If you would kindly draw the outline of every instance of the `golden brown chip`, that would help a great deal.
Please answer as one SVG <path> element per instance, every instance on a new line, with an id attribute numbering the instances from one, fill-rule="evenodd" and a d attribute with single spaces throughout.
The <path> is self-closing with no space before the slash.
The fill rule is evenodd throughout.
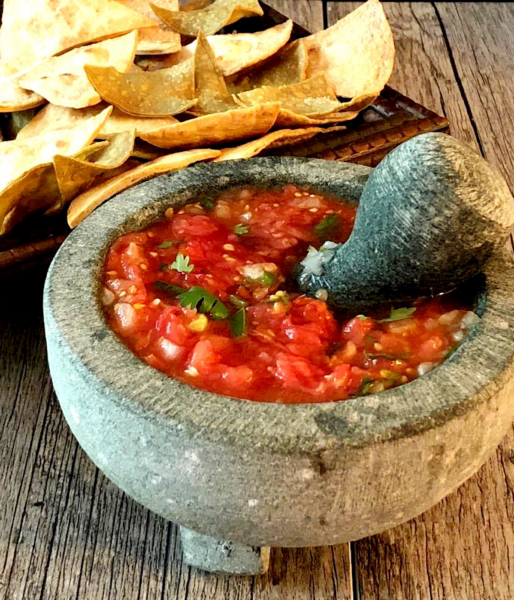
<path id="1" fill-rule="evenodd" d="M 304 80 L 306 77 L 308 62 L 308 55 L 302 40 L 301 39 L 287 45 L 275 55 L 256 66 L 242 71 L 228 81 L 228 88 L 233 93 L 238 93 L 265 86 L 276 87 L 297 83 Z"/>
<path id="2" fill-rule="evenodd" d="M 46 59 L 19 78 L 20 85 L 26 89 L 36 92 L 53 104 L 73 108 L 81 108 L 101 103 L 101 98 L 90 83 L 84 70 L 84 65 L 109 66 L 119 71 L 124 72 L 130 71 L 134 59 L 138 33 L 134 31 L 126 35 L 72 50 L 60 56 Z"/>
<path id="3" fill-rule="evenodd" d="M 180 35 L 164 24 L 156 15 L 153 11 L 150 6 L 149 0 L 116 0 L 128 8 L 142 14 L 146 17 L 155 21 L 156 26 L 140 30 L 136 53 L 139 55 L 158 55 L 178 52 L 181 47 L 181 42 Z M 170 10 L 175 11 L 179 10 L 179 4 L 178 0 L 161 0 L 161 5 Z"/>
<path id="4" fill-rule="evenodd" d="M 261 136 L 268 132 L 274 124 L 280 108 L 279 103 L 270 103 L 243 109 L 238 109 L 201 117 L 159 129 L 154 131 L 141 134 L 142 139 L 158 147 L 178 149 L 184 149 L 222 144 L 226 142 L 235 141 Z"/>
<path id="5" fill-rule="evenodd" d="M 318 127 L 309 127 L 311 128 L 278 130 L 267 134 L 261 138 L 246 143 L 238 147 L 223 149 L 220 156 L 213 161 L 216 162 L 228 160 L 243 159 L 250 158 L 259 154 L 269 148 L 293 145 L 302 142 L 315 136 L 324 130 Z"/>
<path id="6" fill-rule="evenodd" d="M 102 67 L 86 66 L 85 71 L 92 85 L 103 99 L 129 115 L 144 117 L 162 117 L 169 116 L 183 112 L 195 105 L 197 101 L 194 96 L 194 74 L 193 61 L 190 60 L 171 68 L 153 72 L 137 71 L 126 73 L 121 73 L 110 67 Z"/>
<path id="7" fill-rule="evenodd" d="M 154 160 L 168 153 L 168 150 L 156 147 L 148 143 L 141 140 L 136 140 L 131 155 L 136 158 L 147 160 Z"/>
<path id="8" fill-rule="evenodd" d="M 307 77 L 324 72 L 338 96 L 350 98 L 371 94 L 379 94 L 389 79 L 393 70 L 395 50 L 391 29 L 379 0 L 368 0 L 367 2 L 329 28 L 303 39 L 309 54 Z"/>
<path id="9" fill-rule="evenodd" d="M 279 25 L 256 33 L 244 33 L 208 36 L 207 40 L 215 57 L 216 64 L 224 76 L 229 76 L 263 61 L 278 52 L 288 41 L 291 34 L 293 22 L 289 20 Z M 195 41 L 183 48 L 179 56 L 180 61 L 185 60 L 194 55 L 197 42 Z"/>
<path id="10" fill-rule="evenodd" d="M 17 81 L 17 77 L 13 76 L 12 70 L 6 64 L 0 63 L 0 113 L 5 112 L 12 112 L 21 111 L 36 107 L 45 103 L 45 99 L 40 95 L 22 88 Z"/>
<path id="11" fill-rule="evenodd" d="M 75 155 L 91 143 L 111 112 L 108 108 L 97 116 L 66 131 L 53 132 L 25 140 L 17 140 L 0 143 L 0 234 L 4 234 L 31 212 L 46 210 L 54 205 L 56 200 L 52 177 L 55 178 L 51 159 L 57 154 Z"/>
<path id="12" fill-rule="evenodd" d="M 89 188 L 97 178 L 107 172 L 118 168 L 128 160 L 132 153 L 135 137 L 133 132 L 123 132 L 112 137 L 107 146 L 88 158 L 88 160 L 60 155 L 54 156 L 53 160 L 58 184 L 62 199 L 61 207 L 67 204 L 75 197 Z"/>
<path id="13" fill-rule="evenodd" d="M 215 0 L 213 3 L 202 9 L 193 11 L 171 11 L 160 5 L 151 3 L 151 7 L 158 16 L 175 31 L 185 35 L 196 37 L 201 30 L 206 35 L 214 34 L 225 26 L 235 22 L 243 18 L 256 15 L 262 16 L 263 12 L 258 0 Z"/>
<path id="14" fill-rule="evenodd" d="M 345 107 L 338 99 L 323 73 L 321 73 L 305 81 L 281 87 L 263 87 L 238 94 L 237 99 L 241 105 L 250 106 L 267 102 L 280 102 L 282 108 L 307 116 L 321 116 L 341 110 Z"/>
<path id="15" fill-rule="evenodd" d="M 166 155 L 120 175 L 82 194 L 73 200 L 68 211 L 68 223 L 73 229 L 98 206 L 115 195 L 141 182 L 157 176 L 184 168 L 193 163 L 218 157 L 221 151 L 206 149 L 193 150 Z"/>
<path id="16" fill-rule="evenodd" d="M 0 34 L 0 54 L 2 61 L 14 65 L 20 71 L 34 65 L 43 59 L 86 43 L 114 37 L 141 28 L 155 26 L 155 22 L 140 14 L 131 10 L 112 0 L 32 0 L 28 3 L 18 0 L 4 0 L 4 9 Z"/>
<path id="17" fill-rule="evenodd" d="M 228 91 L 224 79 L 223 75 L 220 70 L 216 65 L 215 58 L 211 48 L 204 35 L 200 32 L 198 37 L 194 59 L 195 69 L 195 95 L 198 100 L 197 104 L 192 108 L 190 112 L 201 115 L 227 111 L 233 109 L 238 108 L 238 105 Z"/>
<path id="18" fill-rule="evenodd" d="M 19 132 L 17 139 L 24 139 L 49 132 L 72 127 L 96 115 L 109 106 L 105 102 L 92 107 L 81 109 L 73 109 L 50 104 L 45 107 Z M 126 114 L 114 107 L 111 114 L 96 137 L 103 138 L 109 138 L 118 133 L 135 130 L 136 134 L 161 128 L 178 122 L 175 118 L 171 117 L 154 118 L 134 117 Z"/>
<path id="19" fill-rule="evenodd" d="M 343 122 L 351 120 L 358 116 L 358 111 L 346 111 L 338 112 L 319 117 L 310 117 L 298 114 L 286 109 L 281 108 L 279 114 L 275 123 L 275 127 L 282 128 L 288 128 L 305 127 Z"/>

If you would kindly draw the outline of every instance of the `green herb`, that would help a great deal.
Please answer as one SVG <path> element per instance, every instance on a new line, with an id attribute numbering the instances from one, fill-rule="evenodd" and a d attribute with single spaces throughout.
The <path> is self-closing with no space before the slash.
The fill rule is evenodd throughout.
<path id="1" fill-rule="evenodd" d="M 248 234 L 249 230 L 249 228 L 247 225 L 241 224 L 237 224 L 234 228 L 233 230 L 235 234 L 240 235 L 244 235 Z"/>
<path id="2" fill-rule="evenodd" d="M 258 278 L 258 282 L 267 287 L 271 286 L 276 280 L 276 276 L 272 273 L 266 270 L 262 276 Z"/>
<path id="3" fill-rule="evenodd" d="M 179 286 L 167 283 L 161 281 L 157 281 L 153 283 L 153 287 L 158 291 L 162 292 L 172 297 L 176 297 L 181 294 L 185 292 L 184 288 Z"/>
<path id="4" fill-rule="evenodd" d="M 194 265 L 190 264 L 190 260 L 189 256 L 178 253 L 174 262 L 170 266 L 170 268 L 175 270 L 181 273 L 191 273 L 194 269 Z"/>
<path id="5" fill-rule="evenodd" d="M 208 196 L 204 196 L 200 197 L 199 202 L 207 211 L 211 211 L 215 207 L 216 201 L 212 198 Z"/>
<path id="6" fill-rule="evenodd" d="M 365 395 L 369 393 L 372 386 L 375 382 L 375 380 L 369 377 L 365 376 L 362 380 L 361 384 L 355 395 L 360 396 Z"/>
<path id="7" fill-rule="evenodd" d="M 248 304 L 248 302 L 242 299 L 235 295 L 231 295 L 228 300 L 238 309 L 246 307 Z"/>
<path id="8" fill-rule="evenodd" d="M 226 305 L 221 302 L 218 298 L 200 286 L 195 286 L 177 296 L 181 306 L 184 307 L 196 308 L 200 313 L 209 314 L 215 320 L 226 319 L 229 315 L 229 310 Z"/>
<path id="9" fill-rule="evenodd" d="M 392 322 L 401 320 L 405 319 L 409 317 L 416 311 L 416 307 L 408 308 L 402 308 L 396 309 L 392 309 L 389 317 L 382 319 L 376 321 L 380 323 L 387 322 Z"/>
<path id="10" fill-rule="evenodd" d="M 319 223 L 315 225 L 313 230 L 316 236 L 320 238 L 325 239 L 331 236 L 335 229 L 340 226 L 340 218 L 338 214 L 332 213 L 333 214 L 326 215 Z"/>
<path id="11" fill-rule="evenodd" d="M 171 241 L 167 240 L 169 241 L 165 241 L 158 245 L 157 248 L 162 249 L 166 249 L 171 247 L 182 242 L 178 241 Z"/>
<path id="12" fill-rule="evenodd" d="M 247 332 L 246 317 L 246 308 L 241 308 L 231 317 L 230 322 L 230 327 L 232 334 L 236 337 L 241 337 L 245 336 Z"/>
<path id="13" fill-rule="evenodd" d="M 169 265 L 165 263 L 161 263 L 159 266 L 159 272 L 162 272 L 167 270 Z"/>
<path id="14" fill-rule="evenodd" d="M 372 360 L 374 359 L 383 358 L 391 360 L 401 360 L 409 358 L 412 355 L 408 352 L 405 352 L 397 354 L 383 353 L 375 353 L 365 352 L 365 357 Z"/>
<path id="15" fill-rule="evenodd" d="M 387 381 L 397 382 L 397 381 L 401 380 L 401 375 L 393 371 L 385 369 L 384 369 L 380 371 L 380 376 Z"/>

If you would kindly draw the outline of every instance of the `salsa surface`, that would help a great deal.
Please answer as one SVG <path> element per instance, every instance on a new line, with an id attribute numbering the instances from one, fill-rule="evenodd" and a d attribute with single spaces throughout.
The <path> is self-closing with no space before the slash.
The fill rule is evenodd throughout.
<path id="1" fill-rule="evenodd" d="M 120 236 L 110 248 L 105 263 L 102 298 L 109 324 L 123 342 L 142 360 L 172 377 L 213 392 L 251 400 L 292 403 L 333 401 L 380 391 L 406 383 L 431 370 L 455 349 L 478 317 L 451 296 L 417 301 L 413 306 L 388 309 L 377 315 L 335 315 L 323 300 L 322 290 L 318 300 L 293 292 L 290 274 L 311 247 L 319 248 L 325 241 L 344 242 L 352 231 L 356 210 L 353 206 L 291 185 L 275 190 L 241 188 L 227 191 L 215 198 L 203 197 L 177 211 L 167 210 L 165 221 L 139 232 Z"/>

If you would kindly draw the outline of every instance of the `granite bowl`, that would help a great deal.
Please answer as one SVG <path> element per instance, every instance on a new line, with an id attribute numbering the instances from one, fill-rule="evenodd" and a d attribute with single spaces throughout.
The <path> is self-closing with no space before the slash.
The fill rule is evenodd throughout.
<path id="1" fill-rule="evenodd" d="M 181 526 L 186 562 L 209 570 L 246 574 L 265 570 L 270 546 L 311 546 L 342 543 L 374 534 L 412 518 L 431 507 L 476 472 L 501 441 L 514 416 L 514 266 L 508 251 L 496 251 L 483 272 L 468 285 L 480 320 L 456 352 L 441 366 L 409 384 L 378 394 L 335 403 L 286 405 L 237 400 L 196 389 L 162 374 L 133 355 L 107 327 L 99 300 L 99 281 L 107 248 L 120 234 L 140 229 L 160 219 L 167 208 L 184 204 L 201 194 L 243 184 L 272 186 L 293 183 L 314 188 L 357 203 L 371 169 L 356 165 L 290 158 L 265 158 L 195 166 L 174 174 L 162 176 L 124 192 L 91 215 L 69 236 L 52 263 L 44 291 L 44 312 L 51 375 L 63 411 L 73 433 L 95 464 L 116 484 L 141 504 Z"/>

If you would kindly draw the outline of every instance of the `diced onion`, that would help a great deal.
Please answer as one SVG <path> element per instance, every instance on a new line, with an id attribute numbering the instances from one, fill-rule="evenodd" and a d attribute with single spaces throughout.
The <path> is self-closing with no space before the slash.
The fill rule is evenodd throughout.
<path id="1" fill-rule="evenodd" d="M 421 376 L 429 372 L 434 369 L 435 365 L 434 363 L 430 362 L 425 362 L 418 365 L 417 371 L 419 376 Z"/>
<path id="2" fill-rule="evenodd" d="M 466 312 L 466 313 L 462 319 L 461 323 L 461 327 L 466 329 L 471 327 L 475 325 L 480 322 L 480 317 L 475 313 L 471 311 Z"/>

